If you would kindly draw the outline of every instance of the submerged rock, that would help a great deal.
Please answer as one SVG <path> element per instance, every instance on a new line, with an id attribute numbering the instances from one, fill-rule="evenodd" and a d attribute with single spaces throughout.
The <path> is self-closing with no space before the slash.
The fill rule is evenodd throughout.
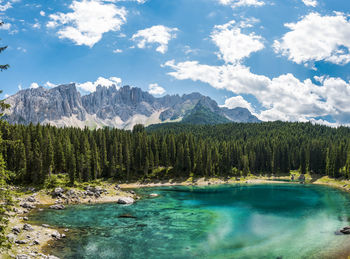
<path id="1" fill-rule="evenodd" d="M 135 219 L 138 217 L 128 214 L 124 214 L 117 217 L 120 218 L 131 218 Z"/>
<path id="2" fill-rule="evenodd" d="M 159 195 L 155 193 L 150 194 L 151 197 L 158 197 Z"/>
<path id="3" fill-rule="evenodd" d="M 117 203 L 120 204 L 132 204 L 134 203 L 134 199 L 130 197 L 122 197 L 118 199 Z"/>

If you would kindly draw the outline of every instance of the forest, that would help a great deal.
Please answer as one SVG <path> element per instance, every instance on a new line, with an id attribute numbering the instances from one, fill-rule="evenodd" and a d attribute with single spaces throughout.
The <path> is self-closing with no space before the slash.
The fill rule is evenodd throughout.
<path id="1" fill-rule="evenodd" d="M 151 126 L 147 128 L 137 124 L 132 131 L 107 128 L 100 129 L 58 128 L 47 125 L 11 125 L 1 120 L 0 129 L 2 140 L 0 155 L 4 158 L 9 183 L 41 186 L 53 175 L 66 174 L 71 184 L 99 179 L 113 179 L 123 182 L 196 177 L 238 177 L 250 174 L 261 175 L 286 175 L 292 170 L 298 170 L 302 173 L 310 172 L 315 174 L 346 178 L 350 178 L 350 129 L 346 127 L 333 128 L 309 123 L 272 122 L 244 124 L 246 123 L 231 123 L 215 125 L 193 125 L 181 123 L 172 123 Z"/>

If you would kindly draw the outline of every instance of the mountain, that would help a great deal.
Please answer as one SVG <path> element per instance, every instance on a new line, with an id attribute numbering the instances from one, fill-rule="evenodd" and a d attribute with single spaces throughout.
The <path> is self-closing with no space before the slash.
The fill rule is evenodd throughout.
<path id="1" fill-rule="evenodd" d="M 6 111 L 4 119 L 13 124 L 17 123 L 24 124 L 34 123 L 49 124 L 60 127 L 68 126 L 97 128 L 106 126 L 119 128 L 132 129 L 135 124 L 141 124 L 148 125 L 166 122 L 180 121 L 197 124 L 215 124 L 228 122 L 232 121 L 237 122 L 258 122 L 260 121 L 245 108 L 239 108 L 231 109 L 219 107 L 217 103 L 209 97 L 204 96 L 198 93 L 185 94 L 181 96 L 177 95 L 167 95 L 163 97 L 157 98 L 135 87 L 125 86 L 118 89 L 114 86 L 108 87 L 98 86 L 96 91 L 88 95 L 81 96 L 74 84 L 68 84 L 49 89 L 41 87 L 34 89 L 25 89 L 7 98 L 5 102 L 11 105 L 10 109 Z"/>

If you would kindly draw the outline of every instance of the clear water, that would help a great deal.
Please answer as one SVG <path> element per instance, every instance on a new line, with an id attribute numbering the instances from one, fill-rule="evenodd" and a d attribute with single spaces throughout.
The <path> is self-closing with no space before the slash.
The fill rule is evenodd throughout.
<path id="1" fill-rule="evenodd" d="M 350 244 L 350 237 L 334 235 L 336 230 L 349 224 L 350 208 L 350 198 L 348 194 L 335 189 L 322 186 L 289 184 L 268 184 L 264 185 L 248 185 L 197 187 L 175 187 L 145 188 L 137 191 L 144 198 L 131 206 L 113 204 L 69 206 L 65 211 L 44 210 L 33 215 L 32 222 L 49 224 L 58 227 L 72 229 L 66 239 L 57 242 L 50 252 L 62 258 L 195 258 L 337 258 L 346 258 L 345 254 Z M 124 214 L 129 214 L 137 218 L 118 218 Z M 158 193 L 160 197 L 150 198 L 150 193 Z"/>

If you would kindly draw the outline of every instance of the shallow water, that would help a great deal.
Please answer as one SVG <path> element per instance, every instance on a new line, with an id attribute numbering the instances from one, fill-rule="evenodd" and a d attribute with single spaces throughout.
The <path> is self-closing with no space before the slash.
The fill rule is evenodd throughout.
<path id="1" fill-rule="evenodd" d="M 201 187 L 172 187 L 146 188 L 138 190 L 138 194 L 145 198 L 130 206 L 123 206 L 115 204 L 85 205 L 70 206 L 64 211 L 45 210 L 32 216 L 32 222 L 49 224 L 53 226 L 72 229 L 66 239 L 56 242 L 56 247 L 50 252 L 62 258 L 279 258 L 329 258 L 342 257 L 350 245 L 350 237 L 334 235 L 336 230 L 349 224 L 350 208 L 350 195 L 338 190 L 322 186 L 289 184 L 265 184 L 263 185 L 236 185 Z M 124 214 L 129 214 L 137 218 L 118 218 Z M 152 192 L 161 195 L 155 198 L 148 197 Z"/>

